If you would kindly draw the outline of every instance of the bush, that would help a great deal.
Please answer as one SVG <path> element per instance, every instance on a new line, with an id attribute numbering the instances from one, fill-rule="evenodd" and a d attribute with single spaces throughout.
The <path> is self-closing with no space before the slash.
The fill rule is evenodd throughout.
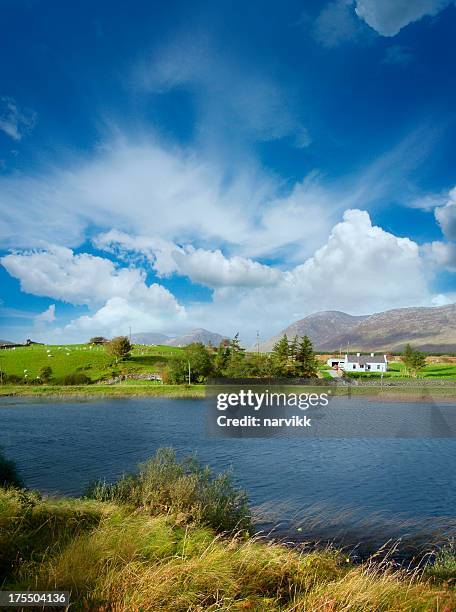
<path id="1" fill-rule="evenodd" d="M 102 501 L 110 501 L 132 505 L 139 508 L 147 508 L 153 515 L 172 513 L 188 522 L 194 522 L 211 527 L 218 532 L 252 531 L 252 523 L 246 493 L 233 487 L 230 474 L 226 473 L 214 476 L 208 467 L 203 468 L 195 459 L 177 460 L 173 449 L 164 448 L 158 450 L 154 457 L 145 463 L 140 465 L 138 473 L 123 476 L 119 481 L 113 484 L 102 482 L 95 483 L 87 492 L 87 496 Z"/>
<path id="2" fill-rule="evenodd" d="M 25 382 L 24 378 L 18 375 L 12 374 L 3 374 L 3 381 L 4 383 L 17 384 L 22 384 Z"/>
<path id="3" fill-rule="evenodd" d="M 81 372 L 75 372 L 66 375 L 59 379 L 58 379 L 57 383 L 63 385 L 82 385 L 91 384 L 91 379 L 85 374 Z"/>
<path id="4" fill-rule="evenodd" d="M 0 448 L 0 486 L 3 487 L 9 486 L 18 487 L 22 487 L 22 482 L 15 465 L 12 461 L 6 459 L 2 453 Z"/>
<path id="5" fill-rule="evenodd" d="M 39 378 L 45 383 L 50 381 L 52 377 L 53 372 L 51 367 L 49 366 L 44 366 L 40 368 L 39 373 Z"/>

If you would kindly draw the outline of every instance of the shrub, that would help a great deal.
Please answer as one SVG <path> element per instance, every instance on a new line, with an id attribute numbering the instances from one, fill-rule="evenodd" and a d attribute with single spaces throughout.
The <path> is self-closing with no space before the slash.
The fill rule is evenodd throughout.
<path id="1" fill-rule="evenodd" d="M 13 374 L 3 374 L 3 381 L 4 383 L 17 384 L 22 384 L 25 382 L 23 377 Z"/>
<path id="2" fill-rule="evenodd" d="M 87 496 L 102 501 L 113 501 L 132 505 L 139 508 L 147 508 L 152 514 L 173 513 L 188 522 L 195 522 L 211 527 L 218 532 L 252 531 L 251 517 L 246 493 L 233 487 L 230 474 L 225 473 L 214 476 L 208 467 L 203 468 L 195 459 L 177 460 L 173 449 L 164 448 L 158 450 L 153 458 L 140 465 L 138 473 L 125 475 L 113 485 L 102 482 L 95 483 L 87 492 Z"/>
<path id="3" fill-rule="evenodd" d="M 57 380 L 58 384 L 67 385 L 84 385 L 89 384 L 93 381 L 85 374 L 81 372 L 75 372 L 66 375 Z"/>
<path id="4" fill-rule="evenodd" d="M 433 563 L 428 565 L 425 571 L 425 575 L 434 581 L 439 582 L 447 581 L 454 584 L 456 580 L 456 544 L 452 542 L 441 549 L 436 556 Z"/>
<path id="5" fill-rule="evenodd" d="M 39 378 L 44 382 L 48 382 L 51 380 L 53 372 L 51 367 L 49 366 L 44 366 L 40 368 L 39 373 Z"/>

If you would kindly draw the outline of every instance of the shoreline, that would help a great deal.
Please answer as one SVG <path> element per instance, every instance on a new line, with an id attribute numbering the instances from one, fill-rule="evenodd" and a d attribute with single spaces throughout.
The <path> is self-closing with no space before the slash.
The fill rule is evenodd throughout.
<path id="1" fill-rule="evenodd" d="M 0 397 L 82 398 L 86 399 L 111 398 L 160 397 L 175 399 L 182 399 L 189 398 L 202 399 L 206 397 L 206 385 L 201 384 L 183 385 L 121 385 L 112 385 L 95 384 L 70 386 L 56 385 L 0 385 Z M 452 384 L 438 382 L 434 384 L 418 385 L 411 385 L 409 381 L 405 381 L 403 385 L 397 383 L 393 386 L 375 386 L 371 384 L 347 386 L 330 385 L 336 396 L 359 397 L 381 401 L 432 401 L 436 400 L 456 401 L 456 383 Z M 294 392 L 300 387 L 293 387 Z"/>

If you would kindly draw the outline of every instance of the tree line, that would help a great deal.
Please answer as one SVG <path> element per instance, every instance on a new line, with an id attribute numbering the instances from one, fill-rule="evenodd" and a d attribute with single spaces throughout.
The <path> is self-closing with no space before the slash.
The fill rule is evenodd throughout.
<path id="1" fill-rule="evenodd" d="M 306 336 L 300 338 L 296 337 L 290 341 L 285 334 L 274 346 L 270 354 L 247 352 L 241 345 L 237 333 L 233 339 L 222 342 L 218 348 L 208 347 L 200 343 L 195 343 L 185 347 L 181 353 L 172 357 L 169 361 L 168 374 L 170 382 L 177 383 L 188 382 L 190 364 L 190 382 L 201 382 L 208 376 L 228 378 L 260 378 L 264 377 L 291 378 L 295 377 L 312 378 L 317 377 L 318 363 L 310 339 Z"/>

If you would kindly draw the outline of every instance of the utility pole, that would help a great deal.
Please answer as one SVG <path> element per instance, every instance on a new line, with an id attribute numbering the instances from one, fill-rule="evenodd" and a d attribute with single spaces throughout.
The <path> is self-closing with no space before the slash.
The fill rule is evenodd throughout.
<path id="1" fill-rule="evenodd" d="M 257 344 L 257 354 L 259 354 L 260 350 L 260 340 L 259 331 L 258 329 L 256 334 Z"/>
<path id="2" fill-rule="evenodd" d="M 188 383 L 189 387 L 191 383 L 191 368 L 189 360 L 188 362 Z"/>

